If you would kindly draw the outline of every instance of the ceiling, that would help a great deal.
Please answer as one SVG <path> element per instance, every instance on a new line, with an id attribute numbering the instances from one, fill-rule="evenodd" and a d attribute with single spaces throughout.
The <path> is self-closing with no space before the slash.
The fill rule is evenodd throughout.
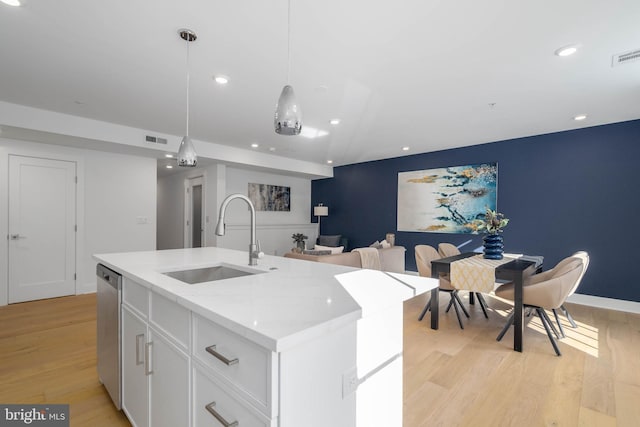
<path id="1" fill-rule="evenodd" d="M 191 28 L 199 38 L 190 45 L 191 94 L 190 135 L 195 139 L 319 163 L 333 160 L 333 166 L 477 144 L 640 118 L 640 60 L 612 67 L 612 55 L 640 49 L 640 2 L 636 0 L 577 0 L 522 2 L 503 0 L 468 1 L 402 0 L 391 2 L 364 0 L 291 0 L 291 82 L 303 113 L 303 127 L 323 130 L 329 134 L 315 139 L 277 135 L 273 130 L 273 114 L 282 86 L 287 83 L 287 1 L 226 1 L 198 0 L 23 0 L 21 8 L 0 4 L 0 100 L 175 135 L 179 139 L 185 132 L 186 102 L 186 44 L 178 35 L 179 28 Z M 566 58 L 553 55 L 556 48 L 578 43 L 579 52 Z M 225 74 L 230 80 L 226 86 L 216 85 L 211 76 Z M 587 120 L 573 121 L 577 114 L 587 114 Z M 328 123 L 333 117 L 342 120 L 337 127 Z"/>

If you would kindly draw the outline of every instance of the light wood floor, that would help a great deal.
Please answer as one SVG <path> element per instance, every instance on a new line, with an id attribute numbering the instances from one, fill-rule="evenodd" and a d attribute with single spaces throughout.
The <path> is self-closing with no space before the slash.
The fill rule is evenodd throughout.
<path id="1" fill-rule="evenodd" d="M 488 321 L 484 318 L 479 305 L 471 306 L 470 319 L 464 319 L 465 330 L 460 329 L 453 309 L 447 314 L 441 314 L 440 330 L 429 329 L 428 314 L 421 323 L 417 318 L 427 298 L 421 295 L 405 303 L 404 364 L 404 427 L 434 426 L 640 426 L 640 315 L 566 304 L 579 327 L 574 329 L 561 317 L 567 337 L 560 341 L 561 357 L 557 357 L 538 318 L 531 318 L 524 335 L 524 353 L 512 352 L 513 332 L 509 331 L 500 343 L 495 340 L 504 323 L 504 317 L 511 306 L 495 298 L 485 297 L 491 308 Z M 449 295 L 441 294 L 441 305 L 448 303 Z"/>
<path id="2" fill-rule="evenodd" d="M 0 403 L 30 404 L 51 403 L 70 404 L 70 426 L 129 426 L 126 416 L 115 409 L 106 391 L 99 382 L 96 369 L 96 294 L 83 295 L 30 302 L 0 307 Z"/>
<path id="3" fill-rule="evenodd" d="M 460 330 L 453 312 L 442 315 L 440 331 L 432 331 L 428 324 L 428 315 L 422 323 L 416 319 L 427 299 L 421 296 L 405 303 L 404 386 L 404 427 L 441 426 L 640 426 L 640 316 L 573 305 L 567 305 L 580 327 L 575 331 L 565 323 L 568 336 L 560 342 L 563 357 L 556 357 L 537 319 L 531 321 L 525 333 L 525 350 L 522 354 L 511 351 L 513 334 L 509 331 L 501 343 L 494 341 L 509 305 L 495 299 L 487 298 L 491 307 L 489 320 L 484 319 L 478 305 L 471 308 L 471 319 L 465 321 L 465 330 Z M 125 416 L 116 410 L 98 380 L 96 370 L 95 293 L 0 307 L 0 403 L 70 403 L 71 426 L 129 426 Z M 448 295 L 441 298 L 443 307 L 448 301 Z"/>

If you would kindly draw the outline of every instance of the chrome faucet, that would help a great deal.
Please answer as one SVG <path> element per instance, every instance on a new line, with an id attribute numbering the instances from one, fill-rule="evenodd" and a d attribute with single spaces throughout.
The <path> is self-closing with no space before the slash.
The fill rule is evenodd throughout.
<path id="1" fill-rule="evenodd" d="M 225 198 L 220 208 L 219 217 L 215 232 L 216 235 L 221 236 L 225 236 L 225 226 L 224 219 L 227 206 L 231 200 L 238 198 L 243 200 L 248 204 L 250 209 L 251 229 L 249 251 L 249 265 L 253 266 L 257 265 L 257 260 L 265 255 L 260 248 L 260 243 L 256 239 L 256 218 L 255 209 L 249 198 L 241 194 L 231 194 Z"/>

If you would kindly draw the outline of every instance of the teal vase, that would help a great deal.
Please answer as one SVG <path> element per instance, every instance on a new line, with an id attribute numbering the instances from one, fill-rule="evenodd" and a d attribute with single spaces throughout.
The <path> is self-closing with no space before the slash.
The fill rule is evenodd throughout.
<path id="1" fill-rule="evenodd" d="M 496 234 L 489 234 L 483 237 L 484 247 L 484 253 L 483 257 L 486 259 L 490 259 L 499 260 L 503 258 L 503 248 L 504 248 L 502 235 Z"/>

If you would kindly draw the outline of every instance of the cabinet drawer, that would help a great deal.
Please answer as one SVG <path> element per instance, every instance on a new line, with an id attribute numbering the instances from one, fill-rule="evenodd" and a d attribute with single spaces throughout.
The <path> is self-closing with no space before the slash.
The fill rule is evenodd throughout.
<path id="1" fill-rule="evenodd" d="M 207 405 L 228 423 L 237 422 L 239 426 L 246 427 L 267 427 L 272 425 L 269 419 L 252 408 L 246 403 L 235 397 L 221 384 L 216 382 L 211 375 L 206 374 L 201 368 L 194 364 L 193 373 L 194 401 L 193 407 L 194 413 L 193 415 L 194 425 L 200 427 L 221 427 L 224 423 L 220 420 L 216 419 L 215 415 L 207 409 Z"/>
<path id="2" fill-rule="evenodd" d="M 150 316 L 149 314 L 151 324 L 164 332 L 178 343 L 182 345 L 183 349 L 188 351 L 189 347 L 190 327 L 190 311 L 184 307 L 152 291 L 151 295 Z"/>
<path id="3" fill-rule="evenodd" d="M 225 378 L 240 390 L 248 395 L 247 399 L 262 410 L 268 416 L 273 416 L 278 403 L 274 401 L 276 394 L 273 387 L 273 382 L 277 375 L 277 370 L 276 360 L 271 351 L 261 347 L 221 326 L 194 314 L 193 323 L 194 332 L 193 349 L 194 356 L 206 366 Z M 220 359 L 228 359 L 226 363 Z"/>
<path id="4" fill-rule="evenodd" d="M 146 319 L 148 315 L 149 299 L 149 293 L 147 288 L 125 277 L 123 281 L 123 302 L 136 310 L 138 314 Z"/>

